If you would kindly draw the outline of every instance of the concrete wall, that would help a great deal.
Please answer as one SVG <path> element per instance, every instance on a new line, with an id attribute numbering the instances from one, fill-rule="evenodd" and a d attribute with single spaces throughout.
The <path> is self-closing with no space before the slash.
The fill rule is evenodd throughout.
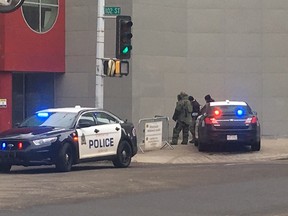
<path id="1" fill-rule="evenodd" d="M 56 106 L 74 106 L 78 104 L 82 106 L 95 107 L 95 94 L 96 54 L 96 38 L 97 16 L 97 7 L 98 1 L 92 0 L 79 1 L 77 0 L 66 0 L 66 73 L 57 77 L 55 86 L 56 90 Z M 108 77 L 104 78 L 104 108 L 116 114 L 122 118 L 132 121 L 132 78 L 129 76 L 124 78 L 114 78 Z M 115 19 L 106 19 L 105 24 L 105 58 L 115 58 Z M 121 7 L 122 14 L 131 15 L 132 0 L 124 0 L 120 2 L 116 0 L 106 0 L 106 6 L 116 6 Z"/>
<path id="2" fill-rule="evenodd" d="M 125 78 L 104 78 L 104 107 L 137 124 L 139 119 L 159 115 L 172 116 L 176 100 L 176 96 L 180 91 L 184 91 L 194 96 L 200 103 L 204 105 L 204 96 L 209 93 L 217 100 L 231 99 L 247 101 L 258 113 L 261 122 L 263 135 L 287 136 L 288 132 L 286 124 L 288 117 L 288 113 L 285 108 L 288 104 L 288 60 L 288 1 L 284 0 L 134 0 L 106 0 L 106 6 L 120 6 L 123 14 L 133 15 L 133 49 L 131 62 L 131 74 Z M 80 1 L 76 0 L 66 0 L 66 74 L 58 78 L 56 84 L 56 106 L 62 106 L 80 104 L 84 106 L 95 106 L 95 65 L 97 1 L 91 0 Z M 115 22 L 107 19 L 105 34 L 105 57 L 114 57 L 115 35 Z M 170 128 L 175 126 L 171 120 Z"/>
<path id="3" fill-rule="evenodd" d="M 247 101 L 258 113 L 262 126 L 262 135 L 286 136 L 288 132 L 286 124 L 288 116 L 286 109 L 288 101 L 288 89 L 287 85 L 288 77 L 287 65 L 288 49 L 288 1 L 278 0 L 200 0 L 174 1 L 161 0 L 156 1 L 134 0 L 133 5 L 134 30 L 133 71 L 133 119 L 151 117 L 156 114 L 166 115 L 171 117 L 173 112 L 177 94 L 182 90 L 192 95 L 202 104 L 204 103 L 203 97 L 209 93 L 217 100 L 231 99 Z"/>
<path id="4" fill-rule="evenodd" d="M 96 61 L 95 57 L 96 49 L 96 16 L 97 14 L 96 1 L 90 0 L 81 1 L 73 0 L 66 0 L 66 73 L 63 75 L 59 75 L 55 83 L 56 90 L 55 91 L 55 105 L 60 107 L 63 106 L 73 106 L 77 105 L 86 106 L 95 106 L 95 69 Z"/>

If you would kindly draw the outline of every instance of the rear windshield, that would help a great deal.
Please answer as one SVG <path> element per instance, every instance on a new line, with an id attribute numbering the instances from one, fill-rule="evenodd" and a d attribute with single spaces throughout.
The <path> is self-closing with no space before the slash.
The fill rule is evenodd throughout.
<path id="1" fill-rule="evenodd" d="M 244 116 L 252 114 L 252 111 L 249 106 L 233 105 L 222 105 L 220 106 L 211 106 L 208 112 L 208 115 L 213 115 L 211 116 L 218 115 L 231 115 Z"/>

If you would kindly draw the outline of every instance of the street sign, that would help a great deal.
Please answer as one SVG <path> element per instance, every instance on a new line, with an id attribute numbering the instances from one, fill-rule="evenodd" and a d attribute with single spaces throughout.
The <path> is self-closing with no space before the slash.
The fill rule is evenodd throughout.
<path id="1" fill-rule="evenodd" d="M 121 13 L 121 8 L 119 7 L 104 7 L 104 15 L 107 15 L 110 16 L 108 15 L 113 16 L 120 15 Z"/>

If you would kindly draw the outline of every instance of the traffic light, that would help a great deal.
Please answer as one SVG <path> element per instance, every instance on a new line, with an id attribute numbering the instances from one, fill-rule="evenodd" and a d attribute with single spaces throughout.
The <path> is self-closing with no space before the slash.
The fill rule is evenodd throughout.
<path id="1" fill-rule="evenodd" d="M 131 40 L 133 36 L 131 31 L 133 23 L 131 20 L 131 16 L 124 16 L 121 15 L 116 17 L 116 58 L 119 59 L 130 59 L 132 47 L 131 42 Z"/>

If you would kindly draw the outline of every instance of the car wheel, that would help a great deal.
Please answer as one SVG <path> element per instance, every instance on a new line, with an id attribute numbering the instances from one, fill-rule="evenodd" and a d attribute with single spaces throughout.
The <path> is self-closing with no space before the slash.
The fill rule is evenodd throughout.
<path id="1" fill-rule="evenodd" d="M 201 142 L 203 141 L 198 140 L 198 151 L 201 152 L 205 151 L 206 147 L 205 148 L 205 143 Z"/>
<path id="2" fill-rule="evenodd" d="M 9 173 L 11 169 L 12 165 L 5 163 L 1 163 L 0 166 L 0 172 L 3 173 Z"/>
<path id="3" fill-rule="evenodd" d="M 256 141 L 258 142 L 254 142 L 251 146 L 251 150 L 254 151 L 260 151 L 261 147 L 261 145 L 260 141 Z"/>
<path id="4" fill-rule="evenodd" d="M 121 141 L 121 142 L 118 147 L 117 152 L 116 158 L 112 161 L 115 167 L 120 168 L 125 168 L 129 166 L 131 162 L 132 156 L 132 150 L 130 144 L 126 141 Z"/>
<path id="5" fill-rule="evenodd" d="M 61 172 L 69 172 L 71 170 L 73 162 L 73 152 L 70 144 L 69 143 L 65 143 L 62 147 L 59 153 L 57 161 L 55 165 L 56 165 L 56 169 Z"/>

